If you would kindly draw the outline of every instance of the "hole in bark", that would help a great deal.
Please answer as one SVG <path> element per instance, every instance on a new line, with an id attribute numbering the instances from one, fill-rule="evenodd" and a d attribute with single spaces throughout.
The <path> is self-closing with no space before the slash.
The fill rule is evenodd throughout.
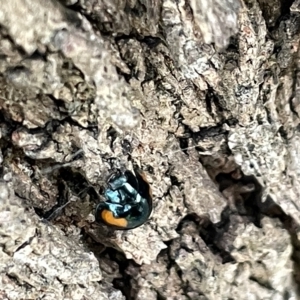
<path id="1" fill-rule="evenodd" d="M 154 48 L 161 43 L 162 43 L 162 40 L 160 38 L 149 36 L 145 36 L 141 41 L 148 45 L 150 49 Z"/>
<path id="2" fill-rule="evenodd" d="M 113 143 L 117 137 L 117 132 L 111 125 L 107 131 L 107 138 L 110 138 L 111 139 L 110 144 L 111 149 L 113 147 Z"/>
<path id="3" fill-rule="evenodd" d="M 170 178 L 171 182 L 172 185 L 177 186 L 179 187 L 181 184 L 178 180 L 176 176 L 172 176 L 171 174 Z"/>
<path id="4" fill-rule="evenodd" d="M 186 149 L 188 148 L 188 138 L 179 138 L 179 141 L 180 147 L 185 154 L 188 155 L 188 153 Z"/>
<path id="5" fill-rule="evenodd" d="M 122 148 L 122 151 L 124 155 L 130 154 L 132 151 L 132 147 L 130 142 L 126 139 L 124 139 L 121 144 Z"/>
<path id="6" fill-rule="evenodd" d="M 194 214 L 189 214 L 180 222 L 178 226 L 176 231 L 180 234 L 184 227 L 188 226 L 188 223 L 193 223 L 197 226 L 198 230 L 198 234 L 203 240 L 212 253 L 217 256 L 221 258 L 222 263 L 226 263 L 235 261 L 233 257 L 231 256 L 229 252 L 223 249 L 218 245 L 218 241 L 224 233 L 229 225 L 229 221 L 226 215 L 227 214 L 223 214 L 222 221 L 218 224 L 214 224 L 207 218 L 202 218 Z M 190 249 L 186 249 L 187 252 L 190 252 Z M 180 248 L 184 248 L 182 244 Z"/>
<path id="7" fill-rule="evenodd" d="M 147 170 L 150 174 L 154 174 L 154 168 L 152 166 L 148 165 L 147 166 Z"/>
<path id="8" fill-rule="evenodd" d="M 107 247 L 104 251 L 99 258 L 101 261 L 101 257 L 106 257 L 110 259 L 112 261 L 116 262 L 119 267 L 119 271 L 122 277 L 120 278 L 114 278 L 112 282 L 113 286 L 117 289 L 120 290 L 127 300 L 135 299 L 135 292 L 132 288 L 131 283 L 132 278 L 133 279 L 134 275 L 139 273 L 140 266 L 136 264 L 133 260 L 127 259 L 124 254 L 120 252 L 113 248 L 112 248 Z M 130 271 L 127 270 L 130 269 Z"/>

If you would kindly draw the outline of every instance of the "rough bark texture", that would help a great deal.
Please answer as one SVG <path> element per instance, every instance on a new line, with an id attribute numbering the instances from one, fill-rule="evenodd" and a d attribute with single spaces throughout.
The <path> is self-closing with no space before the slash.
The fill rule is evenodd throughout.
<path id="1" fill-rule="evenodd" d="M 0 155 L 1 171 L 0 194 L 0 299 L 214 299 L 297 299 L 300 281 L 300 91 L 299 73 L 300 65 L 300 1 L 260 0 L 126 0 L 0 0 Z M 115 231 L 94 223 L 94 208 L 99 202 L 108 177 L 116 168 L 129 168 L 136 162 L 146 173 L 153 190 L 154 210 L 148 222 L 139 228 L 129 231 Z"/>

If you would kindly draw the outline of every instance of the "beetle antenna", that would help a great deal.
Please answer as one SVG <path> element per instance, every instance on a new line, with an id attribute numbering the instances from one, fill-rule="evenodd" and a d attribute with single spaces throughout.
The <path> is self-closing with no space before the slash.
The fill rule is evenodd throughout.
<path id="1" fill-rule="evenodd" d="M 74 202 L 74 200 L 70 200 L 63 205 L 54 210 L 50 215 L 50 216 L 47 217 L 46 220 L 50 221 L 56 218 L 63 209 L 72 202 Z"/>
<path id="2" fill-rule="evenodd" d="M 179 152 L 188 150 L 193 149 L 200 146 L 196 145 L 193 145 L 195 146 L 190 146 L 185 148 L 181 148 L 177 150 L 171 151 L 164 153 L 165 155 L 174 154 L 172 153 L 177 153 Z M 199 154 L 204 155 L 210 155 L 213 154 L 209 151 L 198 151 Z"/>
<path id="3" fill-rule="evenodd" d="M 168 155 L 169 154 L 177 153 L 183 151 L 193 149 L 197 147 L 198 146 L 193 145 L 195 146 L 190 146 L 185 148 L 181 148 L 177 150 L 171 151 L 164 153 Z"/>
<path id="4" fill-rule="evenodd" d="M 72 165 L 73 162 L 75 157 L 84 152 L 83 151 L 82 149 L 79 150 L 74 153 L 75 154 L 70 155 L 70 156 L 68 160 L 70 161 L 65 163 L 59 164 L 57 164 L 53 166 L 47 167 L 41 170 L 41 174 L 43 175 L 48 174 L 52 172 L 57 169 L 64 167 L 66 167 Z"/>

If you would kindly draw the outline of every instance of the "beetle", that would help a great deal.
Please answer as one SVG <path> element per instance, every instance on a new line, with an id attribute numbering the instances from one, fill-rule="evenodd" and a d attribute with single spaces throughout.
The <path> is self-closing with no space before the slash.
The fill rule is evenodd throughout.
<path id="1" fill-rule="evenodd" d="M 128 170 L 122 172 L 119 170 L 109 178 L 108 183 L 107 181 L 108 186 L 104 193 L 105 201 L 98 204 L 96 208 L 95 218 L 98 223 L 103 223 L 112 228 L 119 230 L 124 230 L 133 229 L 142 225 L 147 221 L 152 211 L 152 191 L 144 173 L 136 167 L 134 169 L 134 174 Z"/>

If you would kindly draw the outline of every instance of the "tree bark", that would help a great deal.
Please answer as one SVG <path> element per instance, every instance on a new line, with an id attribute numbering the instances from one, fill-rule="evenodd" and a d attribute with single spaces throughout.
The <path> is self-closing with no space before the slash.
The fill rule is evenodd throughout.
<path id="1" fill-rule="evenodd" d="M 250 299 L 297 299 L 299 291 L 300 155 L 300 98 L 299 65 L 300 0 L 210 0 L 59 0 L 2 0 L 0 7 L 0 161 L 1 165 L 0 208 L 0 299 Z M 95 222 L 94 213 L 96 205 L 103 200 L 103 192 L 109 175 L 117 169 L 129 169 L 136 163 L 146 174 L 153 192 L 153 212 L 148 222 L 135 230 L 117 231 Z"/>

